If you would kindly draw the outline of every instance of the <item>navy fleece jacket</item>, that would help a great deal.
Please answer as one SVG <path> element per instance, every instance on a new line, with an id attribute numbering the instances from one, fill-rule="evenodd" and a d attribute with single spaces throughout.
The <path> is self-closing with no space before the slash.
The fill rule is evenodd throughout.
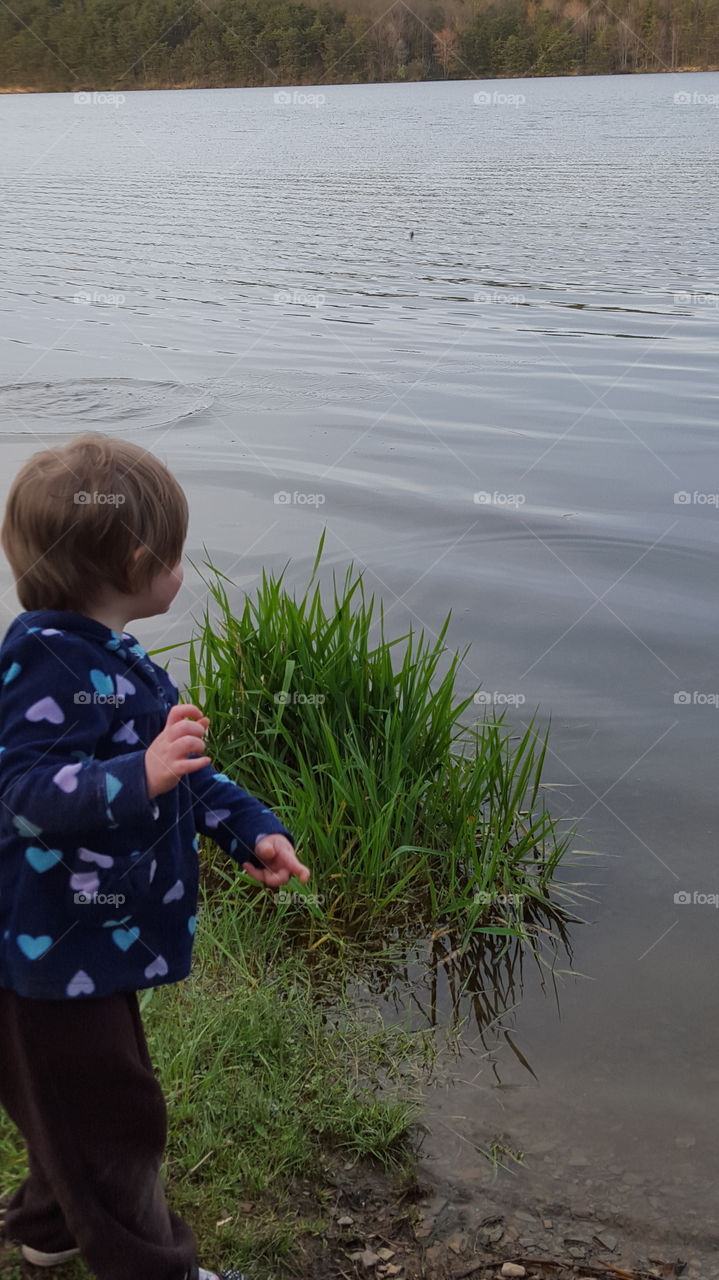
<path id="1" fill-rule="evenodd" d="M 178 688 L 165 670 L 153 662 L 132 634 L 118 633 L 89 617 L 69 611 L 40 610 L 21 613 L 12 623 L 0 648 L 0 985 L 30 998 L 78 999 L 150 987 L 183 979 L 190 971 L 195 928 L 199 872 L 197 831 L 208 835 L 239 863 L 250 860 L 258 837 L 278 832 L 294 839 L 272 811 L 210 765 L 183 777 L 176 787 L 152 800 L 147 793 L 144 751 L 164 727 L 170 707 L 178 702 Z"/>

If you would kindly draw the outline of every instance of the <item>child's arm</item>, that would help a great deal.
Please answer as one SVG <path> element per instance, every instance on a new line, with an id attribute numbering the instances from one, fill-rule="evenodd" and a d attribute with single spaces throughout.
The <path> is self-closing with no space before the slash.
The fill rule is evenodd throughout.
<path id="1" fill-rule="evenodd" d="M 87 834 L 89 828 L 101 828 L 156 819 L 160 812 L 147 790 L 144 747 L 103 762 L 92 758 L 92 753 L 111 724 L 113 705 L 95 700 L 96 687 L 106 681 L 105 692 L 115 688 L 107 672 L 92 667 L 94 656 L 82 641 L 65 632 L 45 637 L 36 632 L 28 632 L 7 648 L 3 655 L 0 730 L 2 749 L 0 756 L 0 799 L 3 823 L 11 822 L 20 835 L 54 837 Z"/>
<path id="2" fill-rule="evenodd" d="M 176 703 L 170 709 L 165 728 L 148 749 L 146 760 L 149 791 L 152 797 L 177 784 L 179 771 L 183 775 L 191 794 L 195 829 L 212 836 L 225 851 L 244 867 L 249 876 L 269 887 L 277 887 L 288 882 L 293 875 L 305 883 L 310 877 L 309 869 L 299 862 L 294 850 L 294 838 L 272 811 L 222 773 L 217 772 L 202 752 L 209 721 L 195 705 Z"/>
<path id="3" fill-rule="evenodd" d="M 207 765 L 186 779 L 192 793 L 196 830 L 212 838 L 239 863 L 247 862 L 250 867 L 261 869 L 267 864 L 256 853 L 256 846 L 264 837 L 283 836 L 291 848 L 294 844 L 294 837 L 272 811 L 225 775 L 216 771 L 212 765 Z"/>

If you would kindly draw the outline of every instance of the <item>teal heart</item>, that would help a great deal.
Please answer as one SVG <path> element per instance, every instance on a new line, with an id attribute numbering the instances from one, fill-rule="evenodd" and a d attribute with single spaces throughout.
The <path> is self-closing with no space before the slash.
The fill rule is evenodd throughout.
<path id="1" fill-rule="evenodd" d="M 22 669 L 20 664 L 16 662 L 13 662 L 4 674 L 2 678 L 3 684 L 7 685 L 20 673 Z"/>
<path id="2" fill-rule="evenodd" d="M 188 918 L 187 925 L 189 933 L 194 936 L 196 929 L 196 917 L 193 915 Z"/>
<path id="3" fill-rule="evenodd" d="M 131 928 L 114 930 L 111 936 L 114 942 L 122 951 L 126 951 L 130 948 L 140 935 L 140 929 L 137 925 Z"/>
<path id="4" fill-rule="evenodd" d="M 39 836 L 42 832 L 42 828 L 32 823 L 22 815 L 15 815 L 12 820 L 16 828 L 20 835 L 28 837 L 32 837 Z"/>
<path id="5" fill-rule="evenodd" d="M 16 940 L 18 945 L 27 958 L 35 960 L 42 955 L 52 946 L 53 940 L 50 936 L 45 935 L 34 937 L 24 934 L 18 936 Z"/>
<path id="6" fill-rule="evenodd" d="M 54 849 L 44 849 L 34 846 L 30 846 L 25 852 L 25 858 L 35 871 L 41 874 L 45 872 L 62 860 L 62 855 L 61 851 Z"/>
<path id="7" fill-rule="evenodd" d="M 112 801 L 122 788 L 122 782 L 108 771 L 106 774 L 106 791 L 108 802 L 111 803 Z"/>
<path id="8" fill-rule="evenodd" d="M 97 669 L 90 670 L 90 678 L 93 685 L 98 694 L 105 696 L 110 695 L 114 693 L 114 683 L 112 677 Z"/>

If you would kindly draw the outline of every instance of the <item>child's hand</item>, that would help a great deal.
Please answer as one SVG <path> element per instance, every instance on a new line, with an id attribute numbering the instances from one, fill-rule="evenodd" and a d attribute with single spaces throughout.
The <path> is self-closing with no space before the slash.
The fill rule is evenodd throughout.
<path id="1" fill-rule="evenodd" d="M 210 722 L 197 707 L 187 704 L 177 704 L 170 709 L 164 729 L 150 744 L 145 753 L 145 768 L 149 798 L 173 789 L 184 775 L 201 769 L 211 762 L 210 757 L 205 755 L 189 755 L 201 751 L 204 746 L 204 735 Z"/>
<path id="2" fill-rule="evenodd" d="M 291 842 L 281 834 L 271 834 L 263 837 L 257 841 L 254 851 L 255 856 L 265 864 L 262 870 L 245 863 L 243 868 L 247 875 L 266 886 L 274 888 L 287 883 L 294 875 L 304 884 L 310 879 L 310 870 L 299 862 Z"/>

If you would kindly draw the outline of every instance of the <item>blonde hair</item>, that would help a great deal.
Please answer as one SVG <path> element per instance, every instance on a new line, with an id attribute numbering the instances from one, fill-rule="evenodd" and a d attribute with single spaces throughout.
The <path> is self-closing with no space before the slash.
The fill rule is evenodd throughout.
<path id="1" fill-rule="evenodd" d="M 28 459 L 15 478 L 8 496 L 0 540 L 15 577 L 18 596 L 24 609 L 55 609 L 81 612 L 107 586 L 130 594 L 144 590 L 158 571 L 175 567 L 181 558 L 188 522 L 188 507 L 184 491 L 166 466 L 150 452 L 126 441 L 97 433 L 86 433 L 62 447 L 40 451 Z M 141 551 L 133 561 L 133 551 Z"/>

